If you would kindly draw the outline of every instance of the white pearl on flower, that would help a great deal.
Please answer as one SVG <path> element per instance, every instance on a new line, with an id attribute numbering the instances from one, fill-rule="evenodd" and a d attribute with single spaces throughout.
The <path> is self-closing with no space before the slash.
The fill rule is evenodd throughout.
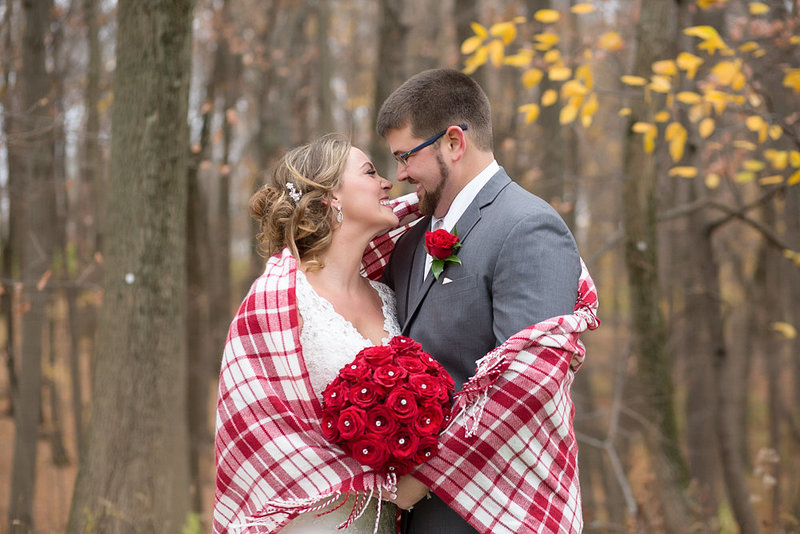
<path id="1" fill-rule="evenodd" d="M 401 405 L 405 406 L 407 404 L 407 400 L 405 399 L 403 399 L 400 401 Z"/>
<path id="2" fill-rule="evenodd" d="M 367 393 L 367 389 L 366 388 L 362 388 L 361 393 L 363 394 Z"/>
<path id="3" fill-rule="evenodd" d="M 375 423 L 376 426 L 379 427 L 382 425 L 382 422 L 379 420 L 378 419 Z"/>
<path id="4" fill-rule="evenodd" d="M 422 384 L 421 387 L 422 389 L 426 389 L 427 387 L 427 385 L 426 384 Z"/>
<path id="5" fill-rule="evenodd" d="M 400 438 L 399 440 L 399 444 L 403 445 L 405 443 L 405 439 L 404 438 Z"/>
<path id="6" fill-rule="evenodd" d="M 365 449 L 362 449 L 362 453 L 366 455 L 369 452 L 367 448 L 363 448 Z"/>
<path id="7" fill-rule="evenodd" d="M 345 421 L 344 424 L 344 426 L 350 426 L 350 421 Z"/>
<path id="8" fill-rule="evenodd" d="M 394 372 L 393 371 L 389 371 L 388 374 L 390 377 L 394 376 Z"/>

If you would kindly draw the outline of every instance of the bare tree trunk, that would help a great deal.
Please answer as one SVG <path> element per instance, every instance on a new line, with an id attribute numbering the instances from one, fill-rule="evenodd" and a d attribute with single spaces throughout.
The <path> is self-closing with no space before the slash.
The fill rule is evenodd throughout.
<path id="1" fill-rule="evenodd" d="M 668 532 L 685 532 L 690 518 L 683 492 L 689 483 L 688 470 L 678 445 L 678 434 L 674 404 L 674 389 L 670 359 L 665 349 L 665 336 L 664 321 L 659 306 L 659 286 L 656 229 L 656 186 L 658 174 L 653 154 L 644 151 L 641 138 L 629 130 L 625 151 L 625 177 L 623 187 L 623 217 L 625 233 L 625 255 L 630 287 L 633 345 L 637 363 L 639 398 L 644 414 L 653 425 L 653 430 L 644 432 L 650 443 L 659 487 L 665 526 Z M 676 2 L 642 2 L 637 29 L 634 74 L 649 77 L 652 62 L 668 56 L 672 51 L 672 42 L 676 20 Z M 636 121 L 651 121 L 655 104 L 637 101 L 632 104 L 631 126 Z"/>
<path id="2" fill-rule="evenodd" d="M 381 106 L 395 88 L 399 86 L 405 79 L 404 57 L 405 45 L 409 29 L 408 25 L 403 19 L 405 0 L 380 0 L 378 17 L 380 24 L 377 62 L 375 72 L 375 89 L 374 102 L 371 123 L 374 125 Z M 396 163 L 390 153 L 384 140 L 373 132 L 370 155 L 380 174 L 388 178 L 395 176 Z"/>
<path id="3" fill-rule="evenodd" d="M 36 455 L 41 407 L 43 329 L 46 317 L 47 293 L 36 285 L 46 279 L 51 268 L 54 249 L 53 223 L 51 217 L 54 211 L 52 115 L 53 110 L 49 76 L 46 69 L 47 53 L 45 40 L 49 28 L 52 0 L 23 2 L 25 25 L 23 37 L 22 98 L 24 114 L 19 123 L 26 138 L 25 169 L 19 178 L 24 180 L 24 215 L 22 267 L 23 287 L 23 306 L 27 310 L 23 317 L 22 336 L 23 341 L 19 380 L 19 395 L 16 402 L 15 421 L 14 462 L 12 474 L 9 530 L 12 534 L 32 532 L 34 528 L 33 509 Z"/>
<path id="4" fill-rule="evenodd" d="M 191 64 L 191 34 L 193 1 L 177 0 L 167 3 L 150 0 L 123 0 L 118 3 L 117 59 L 114 86 L 115 103 L 112 115 L 112 157 L 107 233 L 104 302 L 92 392 L 92 413 L 75 487 L 68 532 L 77 534 L 92 530 L 111 534 L 144 532 L 165 533 L 179 532 L 189 510 L 185 340 L 186 226 L 188 131 L 187 114 Z"/>

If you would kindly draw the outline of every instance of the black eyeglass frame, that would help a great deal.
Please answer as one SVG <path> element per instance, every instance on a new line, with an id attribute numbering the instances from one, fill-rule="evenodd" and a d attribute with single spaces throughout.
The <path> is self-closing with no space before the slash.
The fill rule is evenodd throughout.
<path id="1" fill-rule="evenodd" d="M 402 154 L 392 154 L 395 160 L 405 166 L 408 166 L 408 158 L 428 146 L 433 144 L 440 138 L 446 134 L 449 128 L 448 127 L 422 143 L 406 152 Z M 464 124 L 461 124 L 457 126 L 464 131 L 468 130 L 468 125 Z"/>

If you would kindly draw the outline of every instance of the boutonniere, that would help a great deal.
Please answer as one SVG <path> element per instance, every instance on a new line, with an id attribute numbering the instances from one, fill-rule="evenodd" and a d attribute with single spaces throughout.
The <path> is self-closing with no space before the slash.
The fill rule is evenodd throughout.
<path id="1" fill-rule="evenodd" d="M 452 233 L 442 229 L 431 232 L 426 232 L 425 237 L 425 244 L 428 252 L 433 258 L 431 268 L 435 280 L 438 280 L 439 275 L 443 272 L 446 263 L 455 263 L 462 264 L 461 260 L 457 257 L 456 252 L 461 246 L 458 238 L 455 226 Z"/>

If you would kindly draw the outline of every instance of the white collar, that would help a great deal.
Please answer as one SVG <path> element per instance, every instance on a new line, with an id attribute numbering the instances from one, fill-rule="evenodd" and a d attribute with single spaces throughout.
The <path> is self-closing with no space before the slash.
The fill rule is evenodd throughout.
<path id="1" fill-rule="evenodd" d="M 480 191 L 484 186 L 499 169 L 499 164 L 494 160 L 464 186 L 454 199 L 450 206 L 448 211 L 443 218 L 444 223 L 443 228 L 449 232 L 452 232 L 453 228 Z M 434 216 L 431 220 L 431 228 L 433 228 L 435 223 L 440 219 Z"/>

